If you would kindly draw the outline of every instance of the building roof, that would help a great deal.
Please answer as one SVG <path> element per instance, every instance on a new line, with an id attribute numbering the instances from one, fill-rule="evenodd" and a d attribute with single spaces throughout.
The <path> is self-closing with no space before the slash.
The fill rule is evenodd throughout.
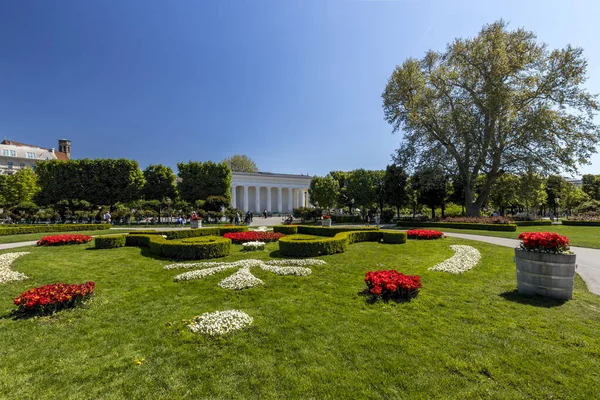
<path id="1" fill-rule="evenodd" d="M 274 177 L 293 178 L 297 178 L 311 180 L 312 176 L 300 174 L 301 175 L 295 174 L 284 174 L 280 173 L 262 172 L 246 172 L 232 171 L 232 175 L 238 175 L 252 177 L 250 176 L 261 177 L 270 177 L 270 176 Z"/>
<path id="2" fill-rule="evenodd" d="M 55 149 L 31 145 L 22 143 L 10 140 L 4 139 L 0 144 L 33 149 L 39 149 L 48 152 L 53 152 L 56 157 L 56 159 L 61 160 L 69 160 L 66 153 L 54 150 Z"/>

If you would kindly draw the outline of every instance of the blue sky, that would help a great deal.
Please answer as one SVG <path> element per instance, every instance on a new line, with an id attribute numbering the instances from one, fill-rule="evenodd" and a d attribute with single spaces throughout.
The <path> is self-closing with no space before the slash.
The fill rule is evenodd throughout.
<path id="1" fill-rule="evenodd" d="M 71 139 L 73 158 L 128 158 L 137 160 L 141 167 L 160 163 L 174 167 L 178 161 L 219 160 L 236 153 L 248 154 L 262 171 L 324 175 L 331 170 L 384 169 L 400 138 L 383 119 L 381 94 L 394 67 L 409 57 L 421 57 L 428 49 L 441 50 L 454 38 L 475 36 L 484 24 L 503 18 L 514 28 L 522 26 L 537 33 L 538 39 L 556 48 L 570 44 L 584 48 L 589 63 L 587 87 L 592 93 L 600 93 L 600 6 L 594 1 L 368 1 L 288 0 L 218 1 L 156 1 L 152 0 L 124 1 L 0 1 L 0 137 L 48 147 L 57 147 L 57 138 Z M 600 156 L 596 155 L 582 173 L 600 173 Z"/>

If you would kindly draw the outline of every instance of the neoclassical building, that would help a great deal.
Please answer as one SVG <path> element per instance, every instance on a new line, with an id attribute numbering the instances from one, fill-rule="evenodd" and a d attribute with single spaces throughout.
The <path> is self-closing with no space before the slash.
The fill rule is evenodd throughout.
<path id="1" fill-rule="evenodd" d="M 5 174 L 9 175 L 14 173 L 23 168 L 35 168 L 38 161 L 58 159 L 59 160 L 69 160 L 71 153 L 71 141 L 64 139 L 58 139 L 58 151 L 53 148 L 49 148 L 36 146 L 5 139 L 0 144 L 0 174 Z"/>
<path id="2" fill-rule="evenodd" d="M 308 191 L 312 177 L 304 175 L 281 174 L 261 172 L 254 173 L 244 172 L 232 172 L 232 189 L 231 187 L 232 200 L 231 204 L 233 208 L 238 208 L 244 212 L 251 211 L 255 213 L 262 213 L 265 209 L 269 212 L 276 213 L 286 213 L 291 212 L 294 208 L 311 206 L 308 196 Z"/>

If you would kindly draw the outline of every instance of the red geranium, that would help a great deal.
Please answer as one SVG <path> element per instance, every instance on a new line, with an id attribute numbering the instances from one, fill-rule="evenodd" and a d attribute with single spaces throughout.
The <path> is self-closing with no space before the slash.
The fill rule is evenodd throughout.
<path id="1" fill-rule="evenodd" d="M 277 241 L 285 235 L 281 233 L 252 231 L 246 232 L 233 232 L 224 234 L 223 237 L 231 239 L 234 244 L 239 244 L 252 241 L 269 242 Z"/>
<path id="2" fill-rule="evenodd" d="M 63 234 L 59 235 L 45 236 L 37 242 L 38 247 L 41 245 L 46 246 L 55 246 L 71 244 L 82 244 L 90 242 L 93 238 L 90 236 L 79 234 Z"/>
<path id="3" fill-rule="evenodd" d="M 323 215 L 322 218 L 326 220 L 331 218 L 330 217 L 329 215 L 328 215 Z"/>
<path id="4" fill-rule="evenodd" d="M 522 240 L 521 249 L 529 251 L 533 251 L 553 253 L 562 253 L 569 250 L 569 239 L 556 233 L 550 232 L 523 232 L 518 237 L 518 239 Z"/>
<path id="5" fill-rule="evenodd" d="M 382 270 L 380 271 L 371 271 L 366 274 L 365 280 L 370 294 L 376 298 L 391 299 L 410 299 L 416 296 L 419 290 L 422 286 L 420 276 L 416 275 L 405 275 L 394 270 Z"/>
<path id="6" fill-rule="evenodd" d="M 407 230 L 407 236 L 409 239 L 428 240 L 437 239 L 442 238 L 444 234 L 440 231 L 435 230 L 417 229 Z"/>
<path id="7" fill-rule="evenodd" d="M 92 295 L 95 289 L 95 282 L 88 282 L 79 285 L 73 284 L 59 283 L 42 286 L 37 288 L 31 289 L 23 293 L 13 301 L 18 308 L 18 312 L 36 313 L 45 314 L 52 313 L 60 309 L 74 306 L 78 304 L 86 298 Z"/>

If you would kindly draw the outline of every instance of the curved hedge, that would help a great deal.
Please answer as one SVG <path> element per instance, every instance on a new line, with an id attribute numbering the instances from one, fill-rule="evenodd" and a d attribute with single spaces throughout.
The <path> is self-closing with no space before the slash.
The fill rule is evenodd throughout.
<path id="1" fill-rule="evenodd" d="M 273 231 L 276 233 L 282 233 L 286 235 L 290 235 L 297 234 L 298 232 L 298 226 L 296 225 L 275 225 L 277 226 L 273 226 Z"/>
<path id="2" fill-rule="evenodd" d="M 20 234 L 40 233 L 55 232 L 83 231 L 88 230 L 104 230 L 112 228 L 110 224 L 62 224 L 60 225 L 29 225 L 20 227 L 16 226 L 0 227 L 0 236 L 4 236 Z"/>
<path id="3" fill-rule="evenodd" d="M 128 246 L 148 248 L 151 253 L 155 255 L 173 259 L 205 259 L 223 257 L 229 255 L 231 247 L 231 240 L 218 236 L 203 236 L 169 240 L 161 235 L 145 234 L 147 235 L 134 234 L 130 234 L 125 237 L 125 245 Z"/>
<path id="4" fill-rule="evenodd" d="M 126 243 L 126 235 L 119 235 L 117 236 L 107 236 L 97 237 L 94 239 L 95 243 L 95 249 L 110 249 L 115 248 L 124 247 Z"/>
<path id="5" fill-rule="evenodd" d="M 600 226 L 600 221 L 598 220 L 579 221 L 573 220 L 562 220 L 562 225 L 571 226 Z"/>
<path id="6" fill-rule="evenodd" d="M 458 229 L 483 230 L 492 231 L 504 231 L 515 232 L 518 225 L 512 224 L 490 224 L 468 223 L 446 222 L 432 222 L 410 221 L 401 221 L 397 223 L 397 226 L 406 227 L 430 227 Z"/>
<path id="7" fill-rule="evenodd" d="M 303 236 L 295 235 L 285 236 L 279 240 L 279 245 L 280 253 L 285 256 L 302 257 L 312 257 L 340 253 L 345 252 L 350 244 L 361 242 L 378 242 L 382 241 L 386 243 L 401 244 L 406 242 L 406 233 L 397 231 L 358 229 L 360 230 L 352 230 L 338 231 L 331 237 L 323 237 L 307 238 Z M 331 228 L 320 228 L 322 229 L 331 230 Z M 302 232 L 310 235 L 311 233 Z M 325 236 L 316 234 L 312 235 Z"/>

